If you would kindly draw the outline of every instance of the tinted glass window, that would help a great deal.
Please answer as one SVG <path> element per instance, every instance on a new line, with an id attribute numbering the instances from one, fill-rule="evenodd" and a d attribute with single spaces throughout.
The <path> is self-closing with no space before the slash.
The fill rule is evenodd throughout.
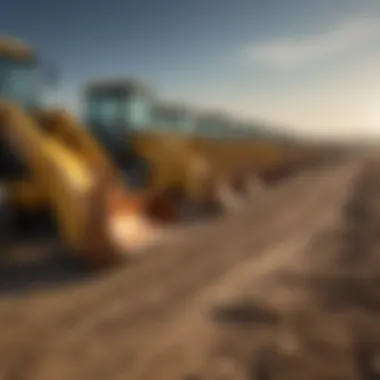
<path id="1" fill-rule="evenodd" d="M 136 97 L 129 100 L 127 104 L 129 110 L 130 126 L 133 128 L 138 128 L 146 126 L 150 123 L 150 107 L 149 102 L 145 99 L 141 97 Z"/>
<path id="2" fill-rule="evenodd" d="M 0 97 L 12 100 L 24 107 L 32 107 L 36 105 L 37 87 L 37 73 L 36 66 L 33 64 L 14 61 L 6 59 L 0 59 Z"/>

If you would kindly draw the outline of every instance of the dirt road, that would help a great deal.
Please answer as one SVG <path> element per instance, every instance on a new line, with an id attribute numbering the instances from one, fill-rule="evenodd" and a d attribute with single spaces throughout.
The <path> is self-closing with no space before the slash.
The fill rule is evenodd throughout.
<path id="1" fill-rule="evenodd" d="M 380 378 L 380 254 L 380 179 L 379 174 L 380 162 L 378 159 L 366 164 L 355 179 L 339 218 L 335 222 L 325 226 L 313 239 L 309 245 L 289 256 L 288 264 L 266 266 L 267 270 L 256 270 L 251 272 L 246 281 L 224 305 L 214 310 L 210 341 L 213 343 L 206 349 L 203 362 L 193 379 L 226 379 L 319 380 L 324 379 L 375 380 Z"/>
<path id="2" fill-rule="evenodd" d="M 203 366 L 202 355 L 211 342 L 209 311 L 215 302 L 234 295 L 250 278 L 252 271 L 263 273 L 274 266 L 283 267 L 294 261 L 294 256 L 318 230 L 327 224 L 336 224 L 340 207 L 344 202 L 354 173 L 359 170 L 359 162 L 350 162 L 334 168 L 325 169 L 297 178 L 270 191 L 265 196 L 238 215 L 203 226 L 191 227 L 169 244 L 153 250 L 134 264 L 94 278 L 90 277 L 83 282 L 74 282 L 70 285 L 44 290 L 39 289 L 15 295 L 5 293 L 0 300 L 0 321 L 2 328 L 0 339 L 0 378 L 5 380 L 146 379 L 180 379 Z M 268 286 L 258 281 L 257 287 Z"/>

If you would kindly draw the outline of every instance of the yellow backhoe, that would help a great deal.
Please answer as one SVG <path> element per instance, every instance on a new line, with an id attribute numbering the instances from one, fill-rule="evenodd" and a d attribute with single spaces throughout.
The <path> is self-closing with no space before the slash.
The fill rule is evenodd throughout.
<path id="1" fill-rule="evenodd" d="M 130 188 L 136 191 L 146 191 L 151 194 L 156 194 L 155 204 L 170 204 L 173 211 L 172 218 L 178 221 L 184 218 L 208 212 L 215 209 L 215 200 L 210 185 L 210 180 L 213 173 L 208 161 L 202 153 L 197 151 L 191 140 L 183 135 L 161 130 L 152 122 L 150 108 L 152 104 L 153 96 L 149 88 L 143 84 L 130 80 L 115 79 L 117 80 L 100 80 L 91 82 L 86 89 L 84 103 L 84 107 L 86 111 L 85 123 L 92 133 L 105 148 L 119 168 Z"/>
<path id="2" fill-rule="evenodd" d="M 40 67 L 40 62 L 34 51 L 21 42 L 7 38 L 0 38 L 0 123 L 1 127 L 0 142 L 0 202 L 1 228 L 4 238 L 10 228 L 12 215 L 25 211 L 35 212 L 46 208 L 53 214 L 61 238 L 78 256 L 90 265 L 101 266 L 109 265 L 146 247 L 159 239 L 161 235 L 161 229 L 155 226 L 155 221 L 146 214 L 151 194 L 128 190 L 120 174 L 107 154 L 85 129 L 73 117 L 62 111 L 44 110 L 39 107 L 37 90 L 39 86 L 37 72 Z"/>
<path id="3" fill-rule="evenodd" d="M 231 136 L 209 136 L 201 131 L 190 133 L 177 132 L 165 127 L 154 111 L 154 106 L 158 103 L 151 89 L 143 83 L 128 79 L 117 78 L 91 81 L 86 87 L 84 96 L 85 124 L 97 139 L 106 149 L 122 172 L 131 188 L 146 189 L 155 194 L 162 194 L 159 202 L 171 204 L 177 220 L 185 216 L 192 216 L 225 209 L 227 200 L 224 194 L 235 196 L 243 195 L 249 184 L 274 168 L 278 168 L 284 163 L 289 151 L 278 144 L 266 141 L 259 141 L 255 138 L 231 138 Z M 173 125 L 180 122 L 178 115 L 182 112 L 174 110 L 173 118 L 167 115 Z M 185 115 L 184 124 L 188 121 Z M 186 130 L 179 125 L 179 129 Z"/>

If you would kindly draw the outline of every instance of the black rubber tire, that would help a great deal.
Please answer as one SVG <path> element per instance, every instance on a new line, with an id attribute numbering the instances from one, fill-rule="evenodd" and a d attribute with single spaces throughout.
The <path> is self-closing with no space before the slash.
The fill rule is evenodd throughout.
<path id="1" fill-rule="evenodd" d="M 151 168 L 148 163 L 144 160 L 138 157 L 136 157 L 129 165 L 122 169 L 124 179 L 129 187 L 135 190 L 139 190 L 148 187 L 151 180 Z"/>
<path id="2" fill-rule="evenodd" d="M 184 193 L 180 201 L 180 207 L 181 219 L 185 221 L 195 222 L 195 221 L 214 216 L 220 214 L 221 210 L 219 206 L 216 202 L 198 202 L 194 200 Z"/>
<path id="3" fill-rule="evenodd" d="M 185 194 L 184 194 L 179 201 L 179 206 L 181 218 L 184 221 L 193 221 L 200 218 L 202 215 L 202 211 L 199 204 L 198 204 Z"/>

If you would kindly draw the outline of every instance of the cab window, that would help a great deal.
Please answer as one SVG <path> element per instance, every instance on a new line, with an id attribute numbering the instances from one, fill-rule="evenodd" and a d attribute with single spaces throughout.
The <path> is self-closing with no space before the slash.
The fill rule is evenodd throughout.
<path id="1" fill-rule="evenodd" d="M 32 107 L 36 106 L 37 90 L 37 69 L 35 64 L 27 62 L 20 62 L 2 58 L 0 58 L 0 97 L 14 101 L 23 107 Z"/>
<path id="2" fill-rule="evenodd" d="M 129 99 L 126 105 L 129 111 L 130 127 L 135 128 L 141 128 L 147 126 L 150 122 L 150 107 L 149 102 L 145 99 L 141 97 L 134 97 L 131 99 Z"/>

